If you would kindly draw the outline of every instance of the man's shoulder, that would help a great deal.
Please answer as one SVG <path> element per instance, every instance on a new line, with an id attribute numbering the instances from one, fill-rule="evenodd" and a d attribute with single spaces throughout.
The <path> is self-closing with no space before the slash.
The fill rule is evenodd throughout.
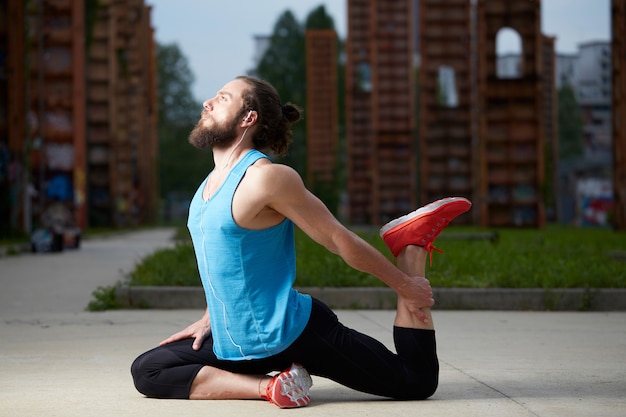
<path id="1" fill-rule="evenodd" d="M 266 159 L 258 161 L 249 168 L 245 178 L 250 186 L 257 187 L 257 191 L 270 192 L 268 191 L 284 188 L 298 188 L 303 185 L 303 181 L 297 171 L 288 165 L 272 162 Z"/>
<path id="2" fill-rule="evenodd" d="M 248 173 L 254 176 L 262 177 L 268 179 L 276 179 L 277 176 L 281 177 L 285 176 L 290 177 L 294 175 L 300 177 L 296 170 L 289 166 L 284 164 L 273 162 L 271 160 L 263 158 L 257 161 L 248 169 Z"/>

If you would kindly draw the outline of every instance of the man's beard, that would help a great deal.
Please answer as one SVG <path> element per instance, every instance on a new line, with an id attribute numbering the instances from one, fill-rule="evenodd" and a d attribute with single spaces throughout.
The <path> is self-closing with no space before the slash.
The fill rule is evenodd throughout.
<path id="1" fill-rule="evenodd" d="M 190 134 L 188 140 L 193 146 L 199 149 L 209 149 L 229 146 L 237 138 L 236 127 L 240 118 L 234 118 L 231 122 L 224 125 L 209 127 L 202 126 L 202 120 L 196 125 Z"/>

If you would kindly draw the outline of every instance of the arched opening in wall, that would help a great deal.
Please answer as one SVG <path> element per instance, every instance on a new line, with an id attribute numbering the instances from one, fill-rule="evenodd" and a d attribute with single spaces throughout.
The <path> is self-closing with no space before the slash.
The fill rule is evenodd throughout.
<path id="1" fill-rule="evenodd" d="M 496 36 L 496 76 L 499 78 L 513 79 L 522 77 L 523 73 L 523 53 L 522 40 L 520 34 L 515 30 L 509 27 L 503 27 L 498 32 Z"/>
<path id="2" fill-rule="evenodd" d="M 437 104 L 442 107 L 450 108 L 454 108 L 458 107 L 458 93 L 456 83 L 456 76 L 454 68 L 442 64 L 438 69 L 437 96 Z"/>

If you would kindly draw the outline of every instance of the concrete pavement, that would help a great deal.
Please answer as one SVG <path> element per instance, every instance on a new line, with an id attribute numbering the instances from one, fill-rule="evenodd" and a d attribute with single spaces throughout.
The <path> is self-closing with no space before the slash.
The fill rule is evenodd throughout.
<path id="1" fill-rule="evenodd" d="M 173 246 L 172 238 L 174 231 L 170 229 L 158 229 L 131 233 L 126 233 L 92 239 L 84 239 L 79 250 L 69 250 L 59 253 L 24 254 L 0 258 L 0 282 L 2 286 L 0 293 L 0 314 L 3 319 L 8 314 L 14 315 L 63 312 L 82 312 L 91 298 L 91 293 L 99 286 L 110 286 L 122 279 L 142 258 L 158 249 Z"/>
<path id="2" fill-rule="evenodd" d="M 322 416 L 565 416 L 626 416 L 626 312 L 590 312 L 434 311 L 441 369 L 439 390 L 430 400 L 419 402 L 391 401 L 352 391 L 323 378 L 314 377 L 311 405 L 299 410 L 280 410 L 264 401 L 191 401 L 146 399 L 134 390 L 129 372 L 129 365 L 136 356 L 198 318 L 203 310 L 125 310 L 96 313 L 83 311 L 96 287 L 112 285 L 143 256 L 158 248 L 170 245 L 170 230 L 154 230 L 83 242 L 81 250 L 52 254 L 26 255 L 0 258 L 0 416 L 201 416 L 273 416 L 282 413 Z M 391 333 L 393 310 L 342 310 L 337 313 L 347 325 L 365 332 L 392 346 Z"/>

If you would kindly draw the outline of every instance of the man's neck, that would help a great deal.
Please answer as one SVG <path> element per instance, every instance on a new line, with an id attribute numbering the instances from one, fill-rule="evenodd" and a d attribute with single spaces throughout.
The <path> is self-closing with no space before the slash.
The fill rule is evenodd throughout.
<path id="1" fill-rule="evenodd" d="M 245 146 L 240 145 L 235 147 L 234 143 L 233 146 L 228 148 L 220 149 L 214 149 L 213 152 L 214 162 L 215 166 L 214 171 L 218 171 L 218 172 L 230 170 L 237 162 L 240 158 L 240 157 L 251 149 L 249 146 Z"/>
<path id="2" fill-rule="evenodd" d="M 248 128 L 246 128 L 243 132 L 238 140 L 225 148 L 214 148 L 213 151 L 215 167 L 214 170 L 221 171 L 229 169 L 233 166 L 243 153 L 251 149 L 248 141 L 244 142 Z"/>

